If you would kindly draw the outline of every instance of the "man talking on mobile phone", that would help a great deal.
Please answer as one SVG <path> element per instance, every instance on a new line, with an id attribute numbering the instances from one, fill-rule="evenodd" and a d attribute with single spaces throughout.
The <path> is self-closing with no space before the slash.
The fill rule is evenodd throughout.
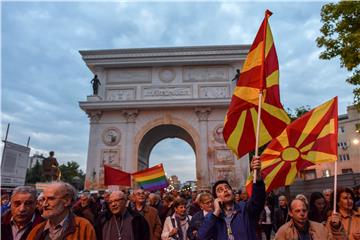
<path id="1" fill-rule="evenodd" d="M 212 192 L 215 199 L 214 202 L 214 210 L 212 214 L 207 214 L 203 223 L 198 232 L 198 239 L 207 240 L 207 239 L 226 240 L 256 240 L 256 234 L 255 227 L 261 212 L 264 206 L 266 194 L 265 191 L 265 186 L 261 176 L 261 162 L 258 156 L 251 161 L 251 170 L 257 169 L 256 183 L 253 184 L 252 197 L 246 202 L 242 202 L 236 203 L 234 199 L 234 194 L 230 185 L 227 180 L 220 180 L 215 183 L 212 188 Z"/>

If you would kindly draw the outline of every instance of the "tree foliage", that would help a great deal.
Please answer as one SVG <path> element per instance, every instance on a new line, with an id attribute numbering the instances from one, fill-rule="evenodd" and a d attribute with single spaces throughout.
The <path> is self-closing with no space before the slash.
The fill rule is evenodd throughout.
<path id="1" fill-rule="evenodd" d="M 79 190 L 83 188 L 85 179 L 85 175 L 81 169 L 78 168 L 80 167 L 78 163 L 74 161 L 70 162 L 65 163 L 67 164 L 62 164 L 59 166 L 61 173 L 61 180 L 65 182 L 67 182 L 71 184 Z"/>
<path id="2" fill-rule="evenodd" d="M 33 167 L 27 170 L 26 178 L 25 180 L 26 184 L 34 184 L 38 182 L 44 182 L 45 180 L 45 178 L 43 174 L 42 173 L 42 163 L 41 165 L 37 159 Z"/>
<path id="3" fill-rule="evenodd" d="M 85 177 L 85 175 L 81 169 L 79 169 L 80 165 L 76 162 L 72 161 L 73 162 L 67 162 L 66 164 L 62 164 L 59 166 L 61 173 L 61 180 L 69 183 L 79 190 L 83 189 L 84 185 Z M 42 165 L 38 160 L 37 160 L 33 167 L 27 170 L 26 181 L 27 184 L 34 184 L 38 182 L 45 182 L 45 178 L 43 174 Z"/>
<path id="4" fill-rule="evenodd" d="M 307 106 L 302 106 L 298 107 L 293 110 L 289 108 L 286 109 L 287 112 L 291 120 L 291 122 L 292 122 L 306 113 L 310 111 L 310 106 L 306 105 Z"/>
<path id="5" fill-rule="evenodd" d="M 360 88 L 358 87 L 360 84 L 360 71 L 359 67 L 360 61 L 360 5 L 358 1 L 341 1 L 337 3 L 329 3 L 323 6 L 321 10 L 321 18 L 323 25 L 320 30 L 322 35 L 316 39 L 318 47 L 325 47 L 325 50 L 320 54 L 320 58 L 328 60 L 335 57 L 339 57 L 341 66 L 345 68 L 353 74 L 345 81 L 355 86 L 354 92 L 354 102 L 360 110 Z"/>

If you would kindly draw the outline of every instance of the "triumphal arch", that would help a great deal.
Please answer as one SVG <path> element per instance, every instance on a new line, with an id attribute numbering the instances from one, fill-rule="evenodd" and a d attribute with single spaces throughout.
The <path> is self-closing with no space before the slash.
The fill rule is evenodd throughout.
<path id="1" fill-rule="evenodd" d="M 152 149 L 160 141 L 166 138 L 175 137 L 184 140 L 193 148 L 196 158 L 196 175 L 198 189 L 209 188 L 216 180 L 226 178 L 237 188 L 245 181 L 248 165 L 248 156 L 238 161 L 226 145 L 222 137 L 223 122 L 236 82 L 234 78 L 236 69 L 240 69 L 249 49 L 249 45 L 231 45 L 229 46 L 205 46 L 158 48 L 149 48 L 79 51 L 83 59 L 93 74 L 98 76 L 100 83 L 97 95 L 88 96 L 86 100 L 79 103 L 82 110 L 86 112 L 90 120 L 90 128 L 86 176 L 86 188 L 103 188 L 103 164 L 105 163 L 131 173 L 149 167 L 149 157 Z"/>

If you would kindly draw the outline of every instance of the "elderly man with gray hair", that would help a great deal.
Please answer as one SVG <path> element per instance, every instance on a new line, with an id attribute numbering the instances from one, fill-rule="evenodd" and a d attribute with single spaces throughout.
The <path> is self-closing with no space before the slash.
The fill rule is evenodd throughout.
<path id="1" fill-rule="evenodd" d="M 36 196 L 37 192 L 34 188 L 27 186 L 21 186 L 14 189 L 10 201 L 11 202 L 10 211 L 6 212 L 2 218 L 1 225 L 1 239 L 16 240 L 25 240 L 29 234 L 32 228 L 33 228 L 38 224 L 43 221 L 40 215 L 35 213 L 36 205 Z"/>
<path id="2" fill-rule="evenodd" d="M 110 240 L 114 239 L 121 240 L 150 240 L 150 236 L 148 223 L 143 216 L 127 207 L 127 196 L 121 191 L 115 191 L 110 194 L 109 201 L 109 211 L 102 212 L 96 221 L 96 232 L 98 240 Z"/>
<path id="3" fill-rule="evenodd" d="M 43 192 L 44 201 L 43 204 L 43 216 L 46 220 L 46 221 L 36 226 L 30 233 L 28 237 L 29 240 L 51 239 L 52 240 L 64 239 L 69 240 L 95 240 L 96 238 L 95 230 L 88 220 L 84 218 L 76 216 L 72 213 L 71 207 L 75 200 L 76 196 L 76 191 L 70 184 L 59 181 L 57 182 L 53 182 L 46 186 Z"/>

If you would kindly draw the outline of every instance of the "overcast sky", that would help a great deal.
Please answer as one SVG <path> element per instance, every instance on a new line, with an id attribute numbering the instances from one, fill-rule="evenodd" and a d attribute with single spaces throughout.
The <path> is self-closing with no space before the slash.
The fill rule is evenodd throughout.
<path id="1" fill-rule="evenodd" d="M 282 102 L 285 107 L 293 108 L 306 105 L 314 107 L 337 95 L 339 99 L 339 113 L 346 113 L 346 107 L 352 103 L 352 87 L 346 84 L 345 80 L 349 73 L 340 68 L 338 59 L 327 61 L 318 59 L 321 49 L 317 48 L 315 40 L 319 35 L 321 6 L 326 2 L 304 2 L 300 3 L 280 2 L 237 2 L 203 1 L 179 2 L 120 2 L 116 3 L 74 2 L 2 2 L 1 14 L 2 60 L 1 110 L 2 138 L 4 138 L 7 123 L 12 123 L 8 140 L 21 144 L 26 144 L 28 136 L 32 137 L 30 144 L 33 153 L 37 151 L 46 155 L 50 150 L 54 150 L 60 163 L 76 160 L 85 171 L 86 166 L 89 126 L 88 118 L 78 105 L 78 101 L 84 101 L 92 91 L 89 81 L 94 77 L 82 60 L 78 50 L 87 50 L 123 48 L 165 47 L 211 45 L 251 44 L 263 18 L 265 9 L 269 9 L 275 14 L 269 19 L 280 64 L 280 85 Z M 150 157 L 150 166 L 163 161 L 167 174 L 177 174 L 182 181 L 195 179 L 195 167 L 194 152 L 188 144 L 180 140 L 168 139 L 156 145 Z"/>

